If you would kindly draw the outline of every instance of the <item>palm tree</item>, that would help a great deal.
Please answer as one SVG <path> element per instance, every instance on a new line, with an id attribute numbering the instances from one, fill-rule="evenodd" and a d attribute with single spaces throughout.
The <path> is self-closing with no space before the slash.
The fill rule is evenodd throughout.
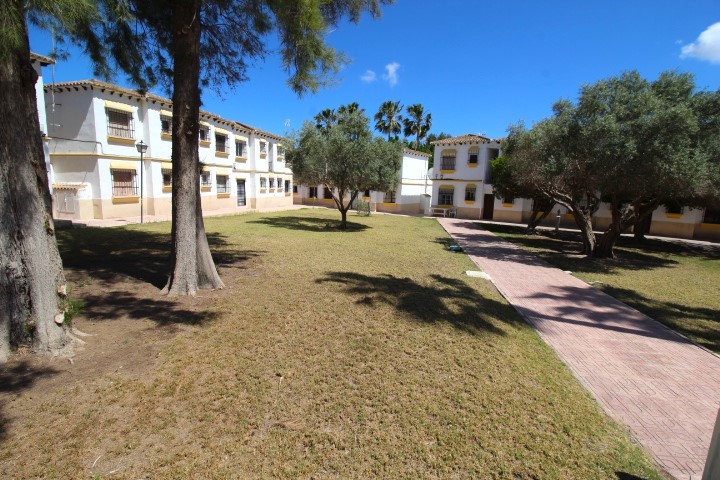
<path id="1" fill-rule="evenodd" d="M 360 109 L 359 105 L 357 102 L 353 102 L 346 105 L 340 106 L 338 109 L 338 113 L 340 116 L 345 115 L 349 115 L 359 111 L 361 112 L 365 110 L 364 109 Z"/>
<path id="2" fill-rule="evenodd" d="M 408 107 L 407 108 L 408 117 L 403 119 L 404 129 L 404 136 L 416 135 L 415 148 L 419 148 L 420 140 L 426 137 L 432 125 L 431 114 L 424 115 L 424 109 L 422 104 L 415 104 Z"/>
<path id="3" fill-rule="evenodd" d="M 403 118 L 401 114 L 403 106 L 401 105 L 399 101 L 386 101 L 381 106 L 379 110 L 374 117 L 376 121 L 375 128 L 382 133 L 388 135 L 388 142 L 394 133 L 396 140 L 401 131 Z"/>
<path id="4" fill-rule="evenodd" d="M 338 121 L 338 116 L 334 109 L 324 109 L 314 117 L 316 124 L 317 128 L 326 131 Z"/>

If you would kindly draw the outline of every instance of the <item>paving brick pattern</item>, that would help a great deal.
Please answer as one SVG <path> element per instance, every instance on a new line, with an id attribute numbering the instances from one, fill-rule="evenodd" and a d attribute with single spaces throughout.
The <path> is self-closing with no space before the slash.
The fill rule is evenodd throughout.
<path id="1" fill-rule="evenodd" d="M 477 222 L 454 219 L 439 219 L 440 223 L 482 270 L 489 274 L 498 289 L 552 347 L 580 381 L 595 397 L 605 411 L 618 422 L 627 425 L 636 438 L 673 477 L 680 479 L 700 479 L 707 456 L 714 424 L 720 405 L 720 358 L 701 348 L 652 319 L 567 273 L 553 267 L 536 257 L 482 229 Z"/>

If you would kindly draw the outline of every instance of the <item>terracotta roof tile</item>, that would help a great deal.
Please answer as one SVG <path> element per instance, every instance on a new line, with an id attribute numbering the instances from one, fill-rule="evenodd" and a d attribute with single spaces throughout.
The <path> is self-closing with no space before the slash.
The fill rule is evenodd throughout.
<path id="1" fill-rule="evenodd" d="M 30 54 L 30 58 L 31 62 L 38 62 L 42 65 L 40 66 L 45 66 L 56 63 L 54 59 L 31 52 Z"/>
<path id="2" fill-rule="evenodd" d="M 47 92 L 53 91 L 57 92 L 63 90 L 69 91 L 73 89 L 77 90 L 81 89 L 98 89 L 102 91 L 108 90 L 112 93 L 117 93 L 138 100 L 144 98 L 153 102 L 157 102 L 172 108 L 172 100 L 149 92 L 143 92 L 122 87 L 95 79 L 83 80 L 50 84 L 45 84 L 44 90 Z M 236 128 L 238 130 L 248 133 L 254 134 L 279 141 L 285 141 L 284 137 L 259 129 L 243 123 L 221 117 L 213 113 L 200 109 L 200 116 L 207 119 Z"/>
<path id="3" fill-rule="evenodd" d="M 469 144 L 480 144 L 495 143 L 499 140 L 494 140 L 484 136 L 475 134 L 466 134 L 461 136 L 453 137 L 431 142 L 432 145 L 446 145 Z"/>
<path id="4" fill-rule="evenodd" d="M 432 155 L 431 154 L 424 152 L 419 151 L 407 148 L 404 148 L 403 151 L 405 153 L 421 156 L 429 157 Z"/>

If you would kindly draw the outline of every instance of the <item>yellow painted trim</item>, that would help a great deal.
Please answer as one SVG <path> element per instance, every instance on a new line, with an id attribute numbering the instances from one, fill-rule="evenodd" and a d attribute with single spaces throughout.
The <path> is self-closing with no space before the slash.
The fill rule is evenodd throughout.
<path id="1" fill-rule="evenodd" d="M 469 163 L 467 164 L 469 168 L 477 168 L 479 165 L 479 163 Z"/>
<path id="2" fill-rule="evenodd" d="M 171 170 L 172 168 L 172 162 L 161 162 L 161 169 Z"/>
<path id="3" fill-rule="evenodd" d="M 212 190 L 212 186 L 210 185 L 204 185 L 206 186 L 201 186 L 201 191 L 207 192 Z"/>
<path id="4" fill-rule="evenodd" d="M 679 213 L 665 213 L 665 216 L 666 218 L 677 219 L 681 218 L 683 214 Z"/>
<path id="5" fill-rule="evenodd" d="M 171 133 L 167 133 L 161 132 L 161 139 L 166 140 L 172 140 L 172 135 Z"/>
<path id="6" fill-rule="evenodd" d="M 453 185 L 441 185 L 437 188 L 442 189 L 455 189 L 455 186 Z"/>
<path id="7" fill-rule="evenodd" d="M 112 203 L 115 204 L 122 204 L 139 203 L 139 196 L 131 196 L 127 197 L 113 197 L 112 199 Z"/>
<path id="8" fill-rule="evenodd" d="M 445 155 L 448 155 L 452 154 L 456 155 L 457 151 L 456 149 L 445 149 L 441 151 L 441 157 Z"/>
<path id="9" fill-rule="evenodd" d="M 171 193 L 172 191 L 172 186 L 163 186 L 162 188 L 162 192 L 167 193 Z"/>
<path id="10" fill-rule="evenodd" d="M 291 192 L 286 192 L 285 195 L 287 197 L 291 195 Z"/>
<path id="11" fill-rule="evenodd" d="M 366 196 L 362 196 L 362 199 L 364 200 L 368 200 L 372 197 Z"/>
<path id="12" fill-rule="evenodd" d="M 200 146 L 205 147 L 209 147 L 211 142 L 209 141 L 200 140 L 199 143 Z"/>
<path id="13" fill-rule="evenodd" d="M 259 189 L 260 193 L 267 193 L 266 190 L 266 188 L 261 188 Z"/>
<path id="14" fill-rule="evenodd" d="M 109 143 L 120 143 L 130 145 L 134 145 L 135 143 L 135 138 L 130 138 L 120 137 L 108 135 L 107 139 Z"/>
<path id="15" fill-rule="evenodd" d="M 243 163 L 247 161 L 247 158 L 245 157 L 237 157 L 236 155 L 235 160 L 236 162 Z"/>
<path id="16" fill-rule="evenodd" d="M 334 203 L 334 200 L 332 199 L 326 199 L 325 198 L 321 199 L 323 202 L 328 203 Z"/>
<path id="17" fill-rule="evenodd" d="M 218 193 L 217 196 L 217 198 L 230 198 L 230 193 Z"/>
<path id="18" fill-rule="evenodd" d="M 468 150 L 469 153 L 475 152 L 479 152 L 480 148 L 477 146 L 471 146 Z"/>
<path id="19" fill-rule="evenodd" d="M 225 158 L 229 158 L 229 153 L 225 152 L 220 152 L 216 151 L 215 154 L 216 157 Z"/>
<path id="20" fill-rule="evenodd" d="M 90 153 L 50 153 L 51 160 L 52 158 L 67 157 L 89 157 L 99 159 L 133 159 L 138 162 L 140 156 L 134 155 L 132 156 L 126 155 L 106 154 Z M 147 161 L 163 162 L 169 160 L 166 158 L 159 158 L 147 156 L 144 156 L 144 160 Z"/>
<path id="21" fill-rule="evenodd" d="M 485 182 L 482 181 L 475 178 L 469 179 L 454 178 L 452 179 L 448 178 L 445 178 L 436 180 L 429 179 L 429 181 L 434 182 L 476 182 L 481 184 Z"/>
<path id="22" fill-rule="evenodd" d="M 514 206 L 514 203 L 502 203 L 502 206 L 505 207 L 509 208 Z"/>
<path id="23" fill-rule="evenodd" d="M 565 213 L 564 215 L 563 213 L 563 218 L 570 219 L 574 219 L 575 217 L 573 213 Z"/>
<path id="24" fill-rule="evenodd" d="M 455 205 L 447 204 L 439 204 L 441 205 L 437 205 L 437 208 L 453 208 L 454 206 Z"/>
<path id="25" fill-rule="evenodd" d="M 138 168 L 139 161 L 110 161 L 110 169 L 127 170 L 133 170 L 137 171 L 137 166 Z"/>
<path id="26" fill-rule="evenodd" d="M 467 204 L 475 204 L 476 202 L 477 201 L 465 200 L 464 203 Z"/>
<path id="27" fill-rule="evenodd" d="M 716 231 L 714 230 L 720 231 L 720 224 L 702 223 L 701 222 L 700 226 L 702 229 L 707 230 L 711 230 Z"/>
<path id="28" fill-rule="evenodd" d="M 455 170 L 440 170 L 440 173 L 443 174 L 449 174 L 454 173 L 457 171 Z"/>
<path id="29" fill-rule="evenodd" d="M 105 100 L 104 104 L 105 108 L 110 108 L 108 109 L 116 110 L 129 113 L 134 113 L 136 107 L 131 106 L 123 103 L 107 100 Z"/>
<path id="30" fill-rule="evenodd" d="M 199 121 L 199 125 L 204 126 L 202 127 L 207 127 L 209 128 L 211 126 L 210 123 L 209 123 L 205 121 Z"/>
<path id="31" fill-rule="evenodd" d="M 263 152 L 260 153 L 260 158 L 267 158 L 267 153 Z"/>
<path id="32" fill-rule="evenodd" d="M 383 202 L 382 205 L 385 206 L 396 206 L 397 204 L 397 202 Z"/>
<path id="33" fill-rule="evenodd" d="M 231 175 L 232 169 L 228 167 L 216 167 L 216 175 L 227 176 Z"/>
<path id="34" fill-rule="evenodd" d="M 241 140 L 245 142 L 247 145 L 248 141 L 248 137 L 243 136 L 238 134 L 234 134 L 235 140 Z"/>
<path id="35" fill-rule="evenodd" d="M 216 127 L 215 128 L 215 133 L 218 134 L 228 137 L 229 137 L 230 133 L 229 131 L 222 128 Z"/>
<path id="36" fill-rule="evenodd" d="M 160 113 L 161 116 L 172 117 L 172 111 L 164 109 L 162 109 L 161 108 Z"/>

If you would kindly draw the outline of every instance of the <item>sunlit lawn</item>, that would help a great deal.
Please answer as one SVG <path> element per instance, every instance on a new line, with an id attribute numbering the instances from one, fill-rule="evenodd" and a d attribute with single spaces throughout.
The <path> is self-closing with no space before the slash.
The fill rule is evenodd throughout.
<path id="1" fill-rule="evenodd" d="M 219 293 L 202 293 L 213 298 L 208 309 L 164 347 L 155 364 L 141 376 L 109 375 L 55 391 L 39 404 L 37 415 L 12 419 L 0 448 L 3 473 L 18 478 L 178 478 L 413 478 L 588 479 L 663 478 L 623 430 L 611 422 L 550 350 L 486 280 L 464 277 L 463 271 L 475 268 L 467 256 L 446 251 L 446 235 L 435 220 L 377 215 L 366 217 L 351 216 L 351 230 L 343 233 L 332 228 L 339 214 L 319 209 L 206 219 L 206 223 L 227 289 Z M 107 276 L 107 269 L 121 270 L 144 290 L 155 291 L 162 278 L 169 223 L 112 230 L 75 230 L 60 234 L 65 264 L 84 275 Z M 96 457 L 108 470 L 89 468 Z M 106 475 L 117 464 L 119 471 Z"/>
<path id="2" fill-rule="evenodd" d="M 603 260 L 586 258 L 573 254 L 579 250 L 579 234 L 571 232 L 554 233 L 546 230 L 540 231 L 541 235 L 529 236 L 524 234 L 524 227 L 484 224 L 485 228 L 532 251 L 559 268 L 572 271 L 574 275 L 588 282 L 598 282 L 595 286 L 706 347 L 720 353 L 720 245 L 707 246 L 670 240 L 649 239 L 642 243 L 635 243 L 631 237 L 623 237 L 615 250 L 617 258 Z"/>

